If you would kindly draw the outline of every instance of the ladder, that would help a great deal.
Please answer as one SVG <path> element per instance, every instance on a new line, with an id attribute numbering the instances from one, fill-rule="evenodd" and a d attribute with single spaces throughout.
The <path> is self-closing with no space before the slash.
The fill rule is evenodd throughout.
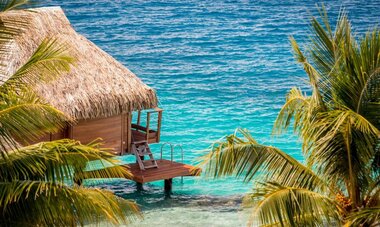
<path id="1" fill-rule="evenodd" d="M 152 168 L 158 168 L 157 162 L 156 162 L 150 149 L 147 141 L 139 141 L 137 142 L 133 142 L 132 145 L 132 152 L 135 154 L 136 158 L 137 161 L 141 170 L 144 170 Z M 150 156 L 148 160 L 144 160 L 145 155 L 146 156 Z"/>

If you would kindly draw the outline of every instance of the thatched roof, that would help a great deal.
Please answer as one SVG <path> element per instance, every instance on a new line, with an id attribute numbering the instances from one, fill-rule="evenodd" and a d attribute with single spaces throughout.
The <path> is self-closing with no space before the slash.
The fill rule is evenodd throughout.
<path id="1" fill-rule="evenodd" d="M 26 17 L 30 20 L 30 25 L 25 32 L 18 37 L 11 45 L 12 52 L 6 64 L 8 73 L 5 75 L 0 75 L 0 80 L 6 80 L 23 64 L 24 64 L 33 53 L 41 42 L 47 37 L 55 37 L 69 45 L 71 55 L 77 59 L 69 74 L 64 75 L 57 80 L 50 83 L 42 85 L 37 88 L 39 94 L 47 101 L 54 106 L 64 112 L 78 119 L 86 119 L 113 116 L 122 113 L 130 112 L 132 110 L 145 109 L 152 108 L 157 106 L 157 98 L 154 90 L 146 85 L 134 74 L 124 66 L 83 36 L 77 33 L 73 28 L 60 7 L 48 7 L 44 8 L 38 8 L 31 11 L 21 10 L 16 10 L 2 13 L 0 17 L 4 20 L 11 18 Z"/>

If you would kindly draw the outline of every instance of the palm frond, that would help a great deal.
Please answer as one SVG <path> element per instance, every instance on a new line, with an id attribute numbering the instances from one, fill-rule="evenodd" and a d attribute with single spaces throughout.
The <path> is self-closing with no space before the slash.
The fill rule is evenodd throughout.
<path id="1" fill-rule="evenodd" d="M 373 207 L 365 208 L 353 213 L 348 217 L 348 222 L 344 225 L 347 226 L 367 226 L 372 227 L 379 226 L 380 224 L 380 206 L 376 206 L 378 207 Z"/>
<path id="2" fill-rule="evenodd" d="M 20 7 L 28 4 L 29 2 L 29 0 L 1 0 L 0 3 L 0 12 L 3 12 L 16 9 Z"/>
<path id="3" fill-rule="evenodd" d="M 244 205 L 253 207 L 253 212 L 251 218 L 250 225 L 258 224 L 260 226 L 317 226 L 336 225 L 340 223 L 338 209 L 336 203 L 328 197 L 310 190 L 304 188 L 288 187 L 282 185 L 278 183 L 271 182 L 267 182 L 256 185 L 253 192 L 247 195 L 244 200 Z"/>
<path id="4" fill-rule="evenodd" d="M 36 84 L 45 82 L 49 82 L 55 79 L 59 76 L 64 72 L 68 72 L 70 68 L 74 61 L 74 58 L 70 57 L 68 53 L 69 49 L 68 44 L 63 43 L 56 39 L 50 38 L 51 39 L 46 39 L 41 43 L 33 54 L 26 63 L 19 68 L 1 87 L 3 89 L 9 87 L 12 89 L 17 89 L 21 86 L 28 86 L 33 88 Z"/>
<path id="5" fill-rule="evenodd" d="M 292 88 L 289 92 L 286 97 L 286 101 L 279 113 L 274 124 L 273 131 L 274 134 L 281 134 L 283 131 L 288 129 L 293 119 L 293 128 L 295 132 L 300 131 L 300 129 L 307 120 L 307 115 L 309 111 L 310 107 L 310 102 L 311 102 L 310 98 L 304 95 L 300 89 L 296 88 Z"/>
<path id="6" fill-rule="evenodd" d="M 359 99 L 357 100 L 356 111 L 366 117 L 373 124 L 380 130 L 380 118 L 378 114 L 377 115 L 380 104 L 380 57 L 378 53 L 380 52 L 380 36 L 379 31 L 376 27 L 372 32 L 367 32 L 366 36 L 359 41 L 359 56 L 354 60 L 355 64 L 356 70 L 360 76 L 357 77 L 360 79 L 360 86 L 356 85 L 361 88 Z"/>
<path id="7" fill-rule="evenodd" d="M 37 179 L 52 182 L 57 182 L 61 183 L 66 182 L 71 179 L 75 181 L 88 178 L 130 178 L 131 175 L 127 168 L 119 165 L 119 161 L 114 159 L 112 155 L 101 148 L 101 143 L 95 142 L 83 146 L 80 142 L 66 139 L 48 142 L 44 142 L 21 148 L 13 152 L 10 152 L 6 158 L 0 159 L 0 181 L 8 181 L 24 179 L 29 180 Z M 88 169 L 93 170 L 88 172 Z"/>
<path id="8" fill-rule="evenodd" d="M 363 194 L 365 194 L 364 197 L 364 207 L 372 207 L 379 206 L 380 204 L 380 178 L 378 175 L 371 183 L 371 184 L 366 191 L 364 190 L 362 190 Z"/>
<path id="9" fill-rule="evenodd" d="M 296 41 L 293 37 L 290 37 L 290 40 L 296 60 L 302 65 L 309 79 L 310 84 L 312 88 L 312 98 L 320 105 L 324 105 L 322 98 L 322 96 L 319 89 L 319 82 L 321 77 L 318 71 L 308 62 L 306 57 L 302 52 L 299 47 L 299 46 Z"/>
<path id="10" fill-rule="evenodd" d="M 350 168 L 341 168 L 340 164 L 348 163 L 348 158 L 352 158 L 352 163 L 357 166 L 356 173 L 360 173 L 359 169 L 368 164 L 373 156 L 375 151 L 373 146 L 379 135 L 379 130 L 375 127 L 366 119 L 362 116 L 348 109 L 340 109 L 319 114 L 318 121 L 313 125 L 316 129 L 315 137 L 314 150 L 311 152 L 308 160 L 310 165 L 316 164 L 320 167 L 319 169 L 324 171 L 325 176 L 335 176 L 338 178 L 342 178 L 342 176 L 335 175 Z M 350 157 L 347 152 L 349 148 L 351 148 Z M 340 155 L 335 155 L 339 153 Z"/>
<path id="11" fill-rule="evenodd" d="M 114 224 L 126 224 L 140 217 L 139 209 L 135 203 L 128 201 L 116 196 L 112 193 L 107 191 L 94 188 L 73 187 L 68 187 L 62 184 L 49 183 L 38 181 L 14 181 L 10 182 L 0 182 L 0 206 L 2 214 L 2 218 L 0 221 L 2 225 L 29 225 L 34 226 L 38 225 L 49 226 L 72 226 L 96 223 L 103 221 L 109 221 Z"/>
<path id="12" fill-rule="evenodd" d="M 67 123 L 73 120 L 60 111 L 47 104 L 36 95 L 33 90 L 37 83 L 46 82 L 56 78 L 64 71 L 68 71 L 73 60 L 67 53 L 67 46 L 54 39 L 47 39 L 42 42 L 26 64 L 19 69 L 4 83 L 0 87 L 0 122 L 2 126 L 0 130 L 0 137 L 2 142 L 7 145 L 2 148 L 3 152 L 7 147 L 11 149 L 16 148 L 15 144 L 12 138 L 16 138 L 19 142 L 24 143 L 35 140 L 47 133 L 51 133 L 63 128 Z M 32 111 L 35 115 L 29 115 Z"/>
<path id="13" fill-rule="evenodd" d="M 45 103 L 33 92 L 24 89 L 21 91 L 9 91 L 5 94 L 0 94 L 0 123 L 2 127 L 0 129 L 0 137 L 3 142 L 7 142 L 11 149 L 13 143 L 9 142 L 10 138 L 16 138 L 19 142 L 26 143 L 29 141 L 34 140 L 39 138 L 47 133 L 54 133 L 66 126 L 67 122 L 72 122 L 72 119 L 65 115 L 64 113 Z"/>
<path id="14" fill-rule="evenodd" d="M 337 62 L 339 62 L 341 58 L 340 56 L 339 47 L 345 42 L 347 38 L 350 34 L 350 25 L 348 19 L 347 14 L 343 9 L 339 14 L 336 27 L 333 33 L 327 14 L 326 9 L 323 4 L 322 7 L 318 9 L 322 23 L 315 17 L 311 17 L 311 32 L 310 39 L 311 43 L 310 54 L 312 64 L 315 66 L 315 70 L 318 71 L 321 77 L 322 81 L 332 75 L 335 70 L 337 66 Z"/>
<path id="15" fill-rule="evenodd" d="M 287 186 L 302 187 L 324 191 L 328 190 L 327 184 L 312 171 L 284 152 L 274 147 L 262 145 L 256 142 L 247 131 L 239 130 L 243 134 L 243 138 L 240 138 L 234 134 L 226 137 L 226 141 L 217 142 L 212 146 L 210 151 L 206 156 L 202 157 L 201 167 L 204 167 L 205 172 L 208 176 L 219 177 L 231 175 L 238 176 L 244 176 L 244 181 L 251 181 L 255 176 L 260 179 L 271 179 Z"/>
<path id="16" fill-rule="evenodd" d="M 308 166 L 314 166 L 318 174 L 331 183 L 340 187 L 343 191 L 347 190 L 355 204 L 359 205 L 363 196 L 357 190 L 359 184 L 364 191 L 371 185 L 372 179 L 371 167 L 376 153 L 375 148 L 378 142 L 380 119 L 378 113 L 380 89 L 379 66 L 380 35 L 377 28 L 370 32 L 362 39 L 357 39 L 352 35 L 351 26 L 345 11 L 341 11 L 333 33 L 324 5 L 320 10 L 322 24 L 315 16 L 311 20 L 311 43 L 306 54 L 302 52 L 293 38 L 291 42 L 298 62 L 302 64 L 309 79 L 312 90 L 310 97 L 304 96 L 301 92 L 294 89 L 288 94 L 286 102 L 276 121 L 274 132 L 281 132 L 289 127 L 292 120 L 295 132 L 303 139 L 303 151 L 306 156 Z"/>

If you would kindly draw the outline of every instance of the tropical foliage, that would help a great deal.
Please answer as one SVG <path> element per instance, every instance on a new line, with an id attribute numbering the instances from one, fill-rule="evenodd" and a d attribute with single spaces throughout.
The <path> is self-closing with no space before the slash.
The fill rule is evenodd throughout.
<path id="1" fill-rule="evenodd" d="M 86 178 L 130 177 L 129 171 L 119 166 L 109 153 L 105 152 L 101 147 L 99 142 L 83 145 L 76 141 L 66 140 L 39 143 L 23 147 L 19 144 L 26 144 L 41 137 L 47 133 L 54 133 L 66 126 L 66 122 L 74 122 L 68 116 L 46 103 L 33 90 L 38 83 L 47 82 L 58 77 L 62 73 L 69 70 L 75 59 L 71 58 L 68 53 L 68 46 L 51 37 L 43 41 L 28 61 L 9 77 L 6 70 L 6 60 L 10 50 L 7 44 L 28 26 L 28 21 L 21 19 L 15 20 L 0 21 L 0 44 L 1 76 L 2 80 L 0 84 L 0 226 L 73 226 L 108 221 L 114 224 L 127 223 L 141 215 L 135 203 L 119 198 L 109 191 L 95 188 L 85 188 L 74 183 Z M 8 0 L 0 2 L 0 11 L 12 10 L 27 1 Z M 99 165 L 107 168 L 89 171 L 95 164 L 90 161 L 97 161 Z"/>
<path id="2" fill-rule="evenodd" d="M 305 163 L 300 162 L 277 148 L 260 144 L 244 129 L 237 132 L 214 144 L 209 154 L 204 157 L 202 164 L 209 175 L 216 177 L 229 175 L 244 176 L 245 181 L 255 180 L 253 192 L 248 194 L 244 200 L 246 205 L 253 207 L 250 224 L 257 224 L 261 226 L 324 226 L 328 225 L 367 226 L 380 226 L 380 110 L 380 35 L 377 27 L 360 38 L 354 37 L 350 23 L 345 12 L 340 13 L 335 29 L 330 26 L 325 9 L 320 9 L 320 20 L 312 16 L 310 42 L 304 54 L 294 38 L 290 39 L 296 59 L 308 76 L 311 92 L 304 92 L 295 87 L 287 94 L 285 103 L 278 115 L 274 127 L 274 134 L 281 133 L 290 128 L 303 140 L 302 147 Z"/>

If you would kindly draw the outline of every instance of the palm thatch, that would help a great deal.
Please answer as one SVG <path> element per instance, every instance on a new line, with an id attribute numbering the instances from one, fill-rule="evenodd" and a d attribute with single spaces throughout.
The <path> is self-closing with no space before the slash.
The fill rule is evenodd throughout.
<path id="1" fill-rule="evenodd" d="M 49 83 L 40 85 L 36 88 L 38 93 L 49 103 L 58 109 L 78 120 L 81 119 L 89 119 L 107 117 L 129 112 L 135 110 L 152 108 L 157 106 L 157 98 L 154 90 L 145 84 L 134 74 L 124 66 L 83 36 L 77 33 L 72 27 L 69 21 L 60 7 L 46 7 L 29 10 L 18 10 L 2 13 L 0 17 L 1 22 L 6 24 L 10 20 L 15 20 L 21 18 L 28 20 L 30 24 L 24 30 L 24 32 L 9 44 L 12 51 L 0 65 L 1 71 L 0 80 L 2 84 L 21 66 L 27 61 L 37 48 L 42 41 L 47 37 L 54 37 L 68 45 L 70 49 L 70 55 L 76 59 L 75 63 L 70 72 L 63 75 L 59 79 Z"/>

